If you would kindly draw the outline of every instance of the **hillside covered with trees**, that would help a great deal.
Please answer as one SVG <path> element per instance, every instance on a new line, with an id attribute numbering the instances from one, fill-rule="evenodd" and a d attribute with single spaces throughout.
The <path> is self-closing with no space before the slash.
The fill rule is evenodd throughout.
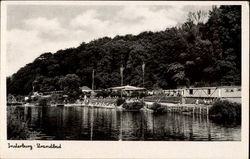
<path id="1" fill-rule="evenodd" d="M 83 43 L 76 48 L 71 48 L 64 50 L 60 50 L 55 53 L 45 53 L 19 70 L 18 72 L 7 78 L 7 93 L 24 95 L 30 93 L 33 89 L 37 91 L 48 91 L 61 90 L 71 84 L 75 87 L 85 85 L 91 87 L 92 79 L 92 70 L 95 69 L 95 89 L 107 88 L 120 85 L 120 67 L 124 66 L 124 85 L 129 84 L 135 86 L 142 86 L 142 64 L 145 63 L 145 88 L 152 89 L 163 88 L 161 89 L 174 88 L 180 86 L 206 86 L 229 85 L 241 85 L 241 6 L 221 6 L 215 7 L 208 14 L 208 21 L 204 22 L 204 12 L 190 13 L 186 22 L 179 26 L 168 28 L 164 31 L 154 32 L 149 31 L 134 35 L 117 36 L 113 38 L 105 37 L 94 40 L 88 43 Z"/>

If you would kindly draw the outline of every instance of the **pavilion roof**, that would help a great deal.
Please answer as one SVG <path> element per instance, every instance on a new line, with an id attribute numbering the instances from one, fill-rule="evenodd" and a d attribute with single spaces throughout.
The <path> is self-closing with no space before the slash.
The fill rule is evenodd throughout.
<path id="1" fill-rule="evenodd" d="M 145 90 L 145 88 L 132 86 L 128 85 L 124 86 L 114 87 L 112 87 L 108 89 L 115 90 Z"/>

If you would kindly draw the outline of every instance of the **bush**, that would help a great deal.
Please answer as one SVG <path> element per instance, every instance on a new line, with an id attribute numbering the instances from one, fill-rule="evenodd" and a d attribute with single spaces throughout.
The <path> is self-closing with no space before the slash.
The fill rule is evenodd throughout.
<path id="1" fill-rule="evenodd" d="M 39 97 L 34 97 L 33 99 L 32 97 L 32 102 L 37 102 L 39 99 Z"/>
<path id="2" fill-rule="evenodd" d="M 161 104 L 154 102 L 156 103 L 152 103 L 154 104 L 150 107 L 148 108 L 151 109 L 155 112 L 153 113 L 164 113 L 165 112 L 165 108 L 164 107 L 163 108 Z"/>
<path id="3" fill-rule="evenodd" d="M 125 103 L 125 99 L 121 98 L 118 98 L 116 101 L 117 106 L 119 106 L 124 103 Z"/>
<path id="4" fill-rule="evenodd" d="M 140 99 L 141 98 L 146 97 L 146 93 L 142 92 L 140 93 L 139 94 Z"/>
<path id="5" fill-rule="evenodd" d="M 97 93 L 96 97 L 101 97 L 105 98 L 109 96 L 109 92 L 105 91 L 106 90 L 103 90 L 95 92 Z"/>
<path id="6" fill-rule="evenodd" d="M 140 92 L 134 91 L 131 93 L 131 97 L 139 97 L 140 94 L 138 93 Z"/>
<path id="7" fill-rule="evenodd" d="M 124 103 L 122 107 L 128 110 L 141 110 L 139 109 L 143 108 L 144 104 L 144 102 L 132 102 L 130 103 Z"/>
<path id="8" fill-rule="evenodd" d="M 111 92 L 110 96 L 113 97 L 119 96 L 117 97 L 121 96 L 121 92 L 116 91 L 112 91 L 114 92 Z"/>
<path id="9" fill-rule="evenodd" d="M 165 113 L 166 111 L 164 107 L 160 107 L 156 109 L 156 111 L 155 109 L 153 113 L 158 114 Z"/>
<path id="10" fill-rule="evenodd" d="M 41 106 L 48 106 L 49 104 L 49 100 L 46 98 L 41 98 L 40 100 L 39 98 L 38 105 Z"/>
<path id="11" fill-rule="evenodd" d="M 242 122 L 241 121 L 241 104 L 229 102 L 230 101 L 216 101 L 210 109 L 209 111 L 209 115 L 210 119 L 221 122 L 230 122 L 234 121 L 238 123 Z"/>
<path id="12" fill-rule="evenodd" d="M 63 95 L 59 94 L 52 94 L 50 98 L 47 100 L 50 100 L 50 103 L 63 103 Z"/>
<path id="13" fill-rule="evenodd" d="M 153 102 L 153 105 L 149 107 L 149 109 L 156 110 L 160 108 L 161 106 L 161 104 L 155 102 L 154 104 Z"/>

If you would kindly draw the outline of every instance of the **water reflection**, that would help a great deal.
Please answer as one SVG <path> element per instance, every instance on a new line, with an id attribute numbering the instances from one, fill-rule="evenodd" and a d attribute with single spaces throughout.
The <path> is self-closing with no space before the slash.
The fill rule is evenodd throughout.
<path id="1" fill-rule="evenodd" d="M 114 109 L 93 108 L 83 107 L 66 107 L 62 108 L 56 107 L 16 107 L 7 109 L 16 109 L 21 115 L 23 120 L 27 123 L 32 134 L 30 139 L 51 140 L 124 140 L 122 141 L 131 140 L 144 141 L 144 140 L 167 141 L 186 141 L 184 140 L 192 141 L 229 140 L 241 140 L 240 133 L 241 135 L 241 126 L 227 127 L 213 123 L 207 117 L 203 116 L 186 115 L 174 113 L 155 115 L 149 112 L 142 111 L 138 112 L 122 111 L 118 111 Z M 10 117 L 10 113 L 8 113 L 8 118 Z"/>

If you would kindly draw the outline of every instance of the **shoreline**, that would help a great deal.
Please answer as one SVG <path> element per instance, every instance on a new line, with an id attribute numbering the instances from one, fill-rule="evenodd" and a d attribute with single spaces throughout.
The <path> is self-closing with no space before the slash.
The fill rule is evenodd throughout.
<path id="1" fill-rule="evenodd" d="M 114 108 L 121 107 L 121 105 L 119 106 L 113 105 L 115 104 L 109 104 L 112 106 L 106 106 L 102 104 L 99 103 L 95 104 L 89 103 L 91 104 L 87 103 L 89 104 L 81 103 L 74 103 L 70 104 L 52 104 L 46 106 L 51 107 L 60 107 L 60 105 L 62 105 L 62 107 L 79 107 L 77 106 L 82 107 L 82 106 L 91 107 L 95 107 L 110 108 Z M 158 103 L 160 104 L 164 107 L 209 107 L 213 106 L 211 104 L 207 105 L 203 104 L 183 104 L 167 103 Z M 11 107 L 12 106 L 29 107 L 43 107 L 36 104 L 34 104 L 28 103 L 30 104 L 26 104 L 20 105 L 22 104 L 14 105 L 7 105 Z M 153 105 L 154 102 L 145 102 L 145 106 L 149 106 Z"/>

